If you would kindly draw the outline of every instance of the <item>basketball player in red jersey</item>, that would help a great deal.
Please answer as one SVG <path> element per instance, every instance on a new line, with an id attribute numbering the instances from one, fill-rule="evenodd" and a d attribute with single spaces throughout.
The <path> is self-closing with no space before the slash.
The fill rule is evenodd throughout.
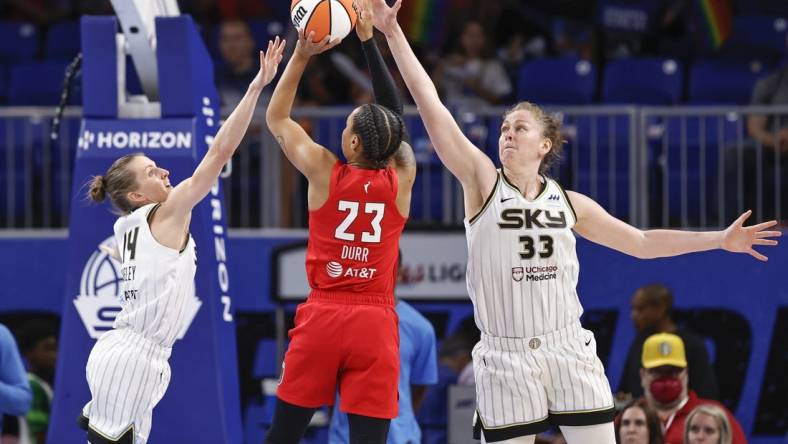
<path id="1" fill-rule="evenodd" d="M 351 443 L 385 443 L 391 418 L 397 417 L 397 389 L 399 373 L 398 322 L 394 306 L 394 291 L 400 235 L 408 216 L 416 165 L 412 149 L 403 139 L 405 131 L 400 98 L 372 37 L 371 21 L 361 21 L 356 26 L 372 76 L 374 92 L 379 103 L 360 106 L 348 116 L 340 144 L 347 163 L 343 163 L 329 150 L 314 142 L 290 116 L 297 86 L 310 57 L 332 48 L 339 42 L 327 38 L 318 43 L 312 43 L 312 32 L 307 36 L 300 34 L 295 50 L 272 96 L 266 115 L 267 124 L 287 157 L 308 179 L 309 237 L 306 266 L 311 292 L 306 303 L 300 305 L 296 311 L 295 326 L 289 333 L 291 339 L 282 367 L 273 422 L 265 443 L 282 444 L 299 442 L 316 408 L 333 404 L 338 389 L 341 398 L 339 410 L 348 413 Z"/>

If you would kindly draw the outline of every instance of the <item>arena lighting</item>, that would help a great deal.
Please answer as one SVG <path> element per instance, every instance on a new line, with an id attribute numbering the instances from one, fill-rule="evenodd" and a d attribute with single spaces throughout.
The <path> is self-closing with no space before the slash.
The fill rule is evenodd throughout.
<path id="1" fill-rule="evenodd" d="M 161 16 L 179 16 L 180 12 L 176 0 L 110 0 L 120 23 L 124 35 L 118 37 L 118 84 L 124 86 L 120 91 L 125 91 L 125 56 L 130 55 L 134 63 L 145 96 L 130 96 L 120 100 L 121 114 L 131 117 L 154 117 L 158 112 L 158 106 L 145 106 L 159 101 L 158 73 L 156 55 L 156 47 L 155 18 Z"/>

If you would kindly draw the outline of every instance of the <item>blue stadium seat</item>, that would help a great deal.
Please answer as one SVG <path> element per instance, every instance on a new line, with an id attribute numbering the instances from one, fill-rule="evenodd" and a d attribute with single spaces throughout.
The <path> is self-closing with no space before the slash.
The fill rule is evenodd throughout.
<path id="1" fill-rule="evenodd" d="M 38 49 L 38 31 L 34 25 L 27 23 L 0 21 L 0 62 L 7 63 L 11 62 L 30 61 L 35 57 Z"/>
<path id="2" fill-rule="evenodd" d="M 629 174 L 630 153 L 631 149 L 629 137 L 630 127 L 630 118 L 624 115 L 616 116 L 579 116 L 566 123 L 568 127 L 573 127 L 574 133 L 565 146 L 565 158 L 560 169 L 562 177 L 571 177 L 573 181 L 564 183 L 564 187 L 573 189 L 591 197 L 612 214 L 626 220 L 629 216 L 629 195 L 630 191 Z M 591 170 L 596 168 L 596 176 L 591 176 Z M 591 143 L 596 139 L 596 145 Z M 575 177 L 575 164 L 577 169 Z"/>
<path id="3" fill-rule="evenodd" d="M 63 22 L 53 25 L 49 30 L 47 34 L 45 48 L 45 58 L 52 60 L 72 60 L 80 50 L 80 27 L 79 22 L 73 21 L 71 22 Z"/>
<path id="4" fill-rule="evenodd" d="M 605 103 L 621 104 L 668 105 L 678 103 L 681 96 L 683 83 L 683 71 L 682 66 L 679 62 L 672 59 L 654 58 L 643 58 L 639 59 L 620 59 L 611 61 L 605 69 L 602 99 Z"/>
<path id="5" fill-rule="evenodd" d="M 34 62 L 18 64 L 12 67 L 10 72 L 8 104 L 13 105 L 53 106 L 58 104 L 60 98 L 66 65 L 64 62 L 51 61 L 47 62 Z"/>
<path id="6" fill-rule="evenodd" d="M 574 58 L 558 58 L 554 59 L 542 59 L 523 63 L 519 72 L 517 86 L 517 97 L 519 101 L 525 100 L 539 104 L 587 104 L 593 102 L 596 84 L 596 70 L 590 62 L 582 59 Z"/>
<path id="7" fill-rule="evenodd" d="M 677 221 L 682 215 L 682 198 L 686 201 L 687 221 L 693 225 L 700 223 L 702 210 L 709 216 L 718 199 L 717 182 L 719 175 L 719 161 L 725 150 L 734 144 L 740 135 L 745 136 L 744 121 L 738 114 L 724 117 L 713 116 L 685 118 L 672 117 L 661 120 L 657 126 L 662 134 L 650 140 L 649 146 L 650 156 L 661 171 L 661 182 L 655 185 L 661 188 L 667 179 L 669 203 L 669 220 Z M 652 190 L 652 195 L 662 195 L 662 189 Z M 682 181 L 683 172 L 686 176 L 686 181 Z M 705 199 L 702 194 L 705 186 Z"/>
<path id="8" fill-rule="evenodd" d="M 762 46 L 777 52 L 783 53 L 786 49 L 786 33 L 788 30 L 788 20 L 784 17 L 780 17 L 760 15 L 739 15 L 734 18 L 734 27 L 730 42 L 734 44 L 739 43 L 750 44 L 756 46 Z"/>
<path id="9" fill-rule="evenodd" d="M 277 376 L 279 371 L 276 362 L 276 354 L 277 348 L 275 340 L 264 340 L 259 341 L 255 354 L 252 372 L 252 376 L 259 379 L 264 378 L 273 378 Z"/>
<path id="10" fill-rule="evenodd" d="M 273 416 L 274 406 L 276 399 L 274 396 L 267 396 L 261 402 L 255 401 L 250 402 L 244 409 L 244 417 L 243 422 L 244 432 L 244 442 L 249 443 L 263 443 L 265 435 L 272 421 Z"/>
<path id="11" fill-rule="evenodd" d="M 749 63 L 735 63 L 723 60 L 698 60 L 690 66 L 689 81 L 688 102 L 694 104 L 737 104 L 744 105 L 749 103 L 755 82 L 762 76 L 768 73 L 763 61 L 755 60 Z"/>

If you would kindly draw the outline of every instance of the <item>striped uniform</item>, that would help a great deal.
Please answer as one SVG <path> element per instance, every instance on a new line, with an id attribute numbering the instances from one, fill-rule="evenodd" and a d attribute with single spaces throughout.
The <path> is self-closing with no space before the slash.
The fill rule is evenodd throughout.
<path id="1" fill-rule="evenodd" d="M 478 214 L 465 221 L 468 250 L 467 289 L 474 304 L 475 321 L 483 336 L 473 351 L 477 399 L 476 434 L 482 429 L 487 442 L 540 433 L 552 425 L 589 425 L 610 422 L 614 416 L 612 394 L 601 363 L 597 357 L 593 333 L 581 327 L 579 321 L 582 311 L 576 291 L 579 269 L 572 230 L 577 216 L 559 183 L 546 178 L 539 196 L 530 201 L 499 171 L 494 189 Z"/>
<path id="2" fill-rule="evenodd" d="M 190 235 L 186 246 L 180 251 L 163 246 L 154 239 L 149 226 L 150 217 L 157 207 L 156 203 L 139 208 L 129 215 L 119 218 L 114 226 L 114 233 L 122 263 L 120 296 L 123 307 L 115 321 L 114 328 L 100 337 L 91 351 L 87 364 L 86 375 L 92 398 L 83 409 L 82 415 L 89 421 L 89 436 L 100 442 L 126 442 L 145 443 L 151 428 L 152 409 L 162 398 L 170 379 L 170 368 L 168 362 L 172 346 L 184 324 L 184 305 L 195 294 L 194 279 L 196 267 L 195 243 Z"/>

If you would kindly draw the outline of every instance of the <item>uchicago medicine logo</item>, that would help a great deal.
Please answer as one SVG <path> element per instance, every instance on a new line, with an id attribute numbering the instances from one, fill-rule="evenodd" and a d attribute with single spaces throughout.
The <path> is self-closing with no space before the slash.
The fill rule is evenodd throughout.
<path id="1" fill-rule="evenodd" d="M 101 247 L 111 251 L 116 249 L 116 243 L 112 235 L 99 244 L 85 264 L 80 280 L 80 291 L 75 300 L 74 304 L 85 327 L 91 338 L 97 339 L 105 332 L 112 329 L 116 316 L 122 310 L 121 299 L 121 285 L 123 281 L 121 271 L 121 263 L 115 259 Z M 182 339 L 194 318 L 202 303 L 194 294 L 185 305 L 184 321 L 177 339 Z"/>

